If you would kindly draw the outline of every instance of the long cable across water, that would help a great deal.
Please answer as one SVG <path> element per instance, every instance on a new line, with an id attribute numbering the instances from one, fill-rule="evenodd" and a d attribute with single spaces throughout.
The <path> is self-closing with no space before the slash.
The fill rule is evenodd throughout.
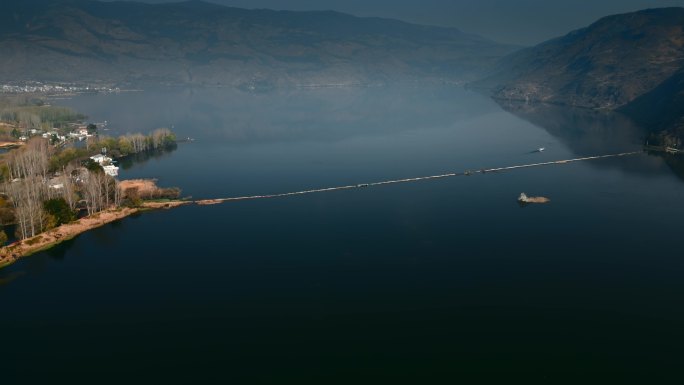
<path id="1" fill-rule="evenodd" d="M 503 172 L 511 170 L 552 165 L 561 165 L 575 162 L 626 156 L 642 154 L 642 151 L 620 153 L 578 158 L 544 162 L 478 170 L 442 174 L 438 175 L 419 177 L 400 179 L 350 185 L 314 189 L 283 193 L 234 197 L 202 200 L 194 201 L 200 205 L 209 205 L 232 201 L 263 199 L 327 192 L 354 189 L 393 184 L 417 182 L 422 181 L 477 174 L 481 174 L 493 172 Z"/>

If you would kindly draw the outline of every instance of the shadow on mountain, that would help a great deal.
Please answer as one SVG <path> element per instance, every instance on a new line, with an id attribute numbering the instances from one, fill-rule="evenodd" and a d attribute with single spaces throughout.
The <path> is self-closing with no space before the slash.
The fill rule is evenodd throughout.
<path id="1" fill-rule="evenodd" d="M 547 104 L 506 101 L 499 101 L 499 105 L 506 111 L 543 129 L 558 139 L 579 157 L 610 154 L 624 152 L 639 151 L 650 131 L 622 114 L 616 112 L 595 110 Z M 623 158 L 618 161 L 589 162 L 592 167 L 617 167 L 623 171 L 650 176 L 661 175 L 665 173 L 673 172 L 684 181 L 684 161 L 681 157 L 673 156 L 663 156 L 659 154 L 650 154 L 645 158 Z"/>

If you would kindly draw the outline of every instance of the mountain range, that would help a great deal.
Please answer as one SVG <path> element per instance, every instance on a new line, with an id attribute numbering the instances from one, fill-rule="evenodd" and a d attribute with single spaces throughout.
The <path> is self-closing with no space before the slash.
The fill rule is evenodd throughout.
<path id="1" fill-rule="evenodd" d="M 491 88 L 493 96 L 498 99 L 540 102 L 597 109 L 619 110 L 655 132 L 665 132 L 684 139 L 684 8 L 670 8 L 650 9 L 636 12 L 605 17 L 585 28 L 571 32 L 564 36 L 514 53 L 502 59 L 498 65 L 496 71 L 477 83 Z M 682 144 L 680 139 L 667 144 Z"/>
<path id="2" fill-rule="evenodd" d="M 418 78 L 454 82 L 472 80 L 499 58 L 515 49 L 456 29 L 422 26 L 383 18 L 362 18 L 335 12 L 296 12 L 231 8 L 201 1 L 155 4 L 128 2 L 102 2 L 87 0 L 26 0 L 4 5 L 0 17 L 0 44 L 2 48 L 0 81 L 34 80 L 45 81 L 105 81 L 121 83 L 157 83 L 269 87 L 285 85 L 365 84 Z"/>
<path id="3" fill-rule="evenodd" d="M 157 4 L 84 0 L 25 0 L 4 5 L 0 17 L 0 83 L 30 81 L 131 84 L 171 84 L 232 86 L 254 90 L 286 86 L 368 85 L 396 82 L 428 82 L 467 83 L 488 88 L 496 100 L 540 102 L 604 110 L 618 110 L 652 131 L 659 142 L 681 146 L 684 139 L 684 8 L 661 8 L 605 17 L 587 27 L 532 47 L 522 49 L 494 42 L 456 29 L 417 25 L 384 18 L 362 18 L 331 11 L 303 12 L 239 9 L 198 1 Z"/>

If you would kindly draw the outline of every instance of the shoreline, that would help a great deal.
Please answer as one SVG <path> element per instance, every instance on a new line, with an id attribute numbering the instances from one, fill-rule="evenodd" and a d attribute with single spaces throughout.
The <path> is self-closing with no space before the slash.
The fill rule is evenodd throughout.
<path id="1" fill-rule="evenodd" d="M 24 145 L 26 144 L 23 142 L 16 142 L 4 141 L 0 141 L 0 149 L 11 149 L 20 147 Z"/>
<path id="2" fill-rule="evenodd" d="M 0 269 L 10 266 L 21 259 L 42 251 L 47 250 L 63 242 L 74 238 L 81 234 L 138 213 L 151 210 L 170 209 L 195 203 L 193 201 L 171 200 L 169 201 L 149 201 L 145 202 L 139 207 L 130 208 L 126 207 L 120 208 L 114 208 L 102 211 L 91 216 L 87 216 L 70 223 L 62 225 L 37 235 L 0 248 Z"/>

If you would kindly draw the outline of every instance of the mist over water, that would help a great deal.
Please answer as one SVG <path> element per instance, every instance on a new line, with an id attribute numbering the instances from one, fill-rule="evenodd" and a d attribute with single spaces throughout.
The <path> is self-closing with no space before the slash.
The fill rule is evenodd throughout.
<path id="1" fill-rule="evenodd" d="M 680 299 L 684 293 L 679 247 L 684 184 L 661 157 L 638 156 L 374 188 L 147 213 L 100 228 L 0 271 L 1 328 L 13 331 L 2 338 L 8 377 L 35 381 L 111 370 L 113 381 L 134 377 L 160 381 L 219 378 L 281 381 L 366 376 L 379 373 L 444 375 L 454 371 L 524 371 L 539 374 L 568 371 L 645 370 L 666 374 L 678 365 L 674 360 L 683 340 Z M 195 199 L 283 192 L 639 150 L 643 132 L 618 115 L 596 115 L 585 111 L 524 106 L 501 106 L 479 94 L 449 87 L 364 88 L 295 90 L 250 93 L 229 89 L 164 89 L 105 95 L 83 95 L 60 102 L 90 116 L 93 121 L 108 120 L 108 136 L 172 126 L 178 136 L 195 138 L 172 152 L 122 168 L 120 178 L 158 178 L 160 186 L 176 186 Z M 548 205 L 519 207 L 515 199 L 522 192 L 550 197 Z M 109 368 L 125 357 L 127 367 Z"/>

